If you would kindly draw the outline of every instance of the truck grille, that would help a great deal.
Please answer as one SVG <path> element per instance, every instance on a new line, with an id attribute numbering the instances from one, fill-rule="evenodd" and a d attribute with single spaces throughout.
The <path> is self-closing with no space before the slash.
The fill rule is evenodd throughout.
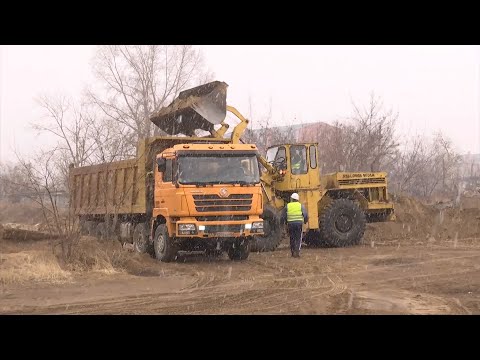
<path id="1" fill-rule="evenodd" d="M 249 211 L 251 208 L 253 194 L 232 194 L 226 198 L 222 198 L 218 195 L 193 195 L 194 200 L 197 212 L 218 212 L 245 211 Z"/>
<path id="2" fill-rule="evenodd" d="M 204 232 L 210 234 L 214 233 L 229 232 L 235 232 L 237 233 L 242 231 L 243 225 L 239 224 L 241 225 L 207 225 Z"/>
<path id="3" fill-rule="evenodd" d="M 197 222 L 198 221 L 241 221 L 248 220 L 248 215 L 223 215 L 221 216 L 200 216 L 196 217 Z"/>
<path id="4" fill-rule="evenodd" d="M 363 178 L 361 179 L 354 179 L 338 180 L 339 185 L 350 185 L 369 184 L 385 184 L 387 179 L 383 178 Z"/>

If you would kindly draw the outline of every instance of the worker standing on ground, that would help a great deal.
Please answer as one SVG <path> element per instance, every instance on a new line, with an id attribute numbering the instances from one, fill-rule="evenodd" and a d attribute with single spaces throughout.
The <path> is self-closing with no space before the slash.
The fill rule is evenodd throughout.
<path id="1" fill-rule="evenodd" d="M 308 220 L 308 214 L 304 205 L 299 202 L 299 197 L 298 193 L 293 193 L 291 196 L 292 201 L 286 205 L 282 211 L 281 219 L 283 224 L 286 218 L 290 240 L 290 246 L 292 257 L 300 258 L 300 251 L 302 239 L 302 227 L 304 223 L 306 224 Z"/>

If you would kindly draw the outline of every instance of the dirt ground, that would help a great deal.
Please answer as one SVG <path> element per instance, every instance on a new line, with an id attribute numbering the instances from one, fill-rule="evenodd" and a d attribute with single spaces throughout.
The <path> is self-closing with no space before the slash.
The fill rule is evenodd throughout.
<path id="1" fill-rule="evenodd" d="M 149 256 L 126 252 L 117 243 L 99 244 L 92 238 L 84 238 L 73 263 L 67 266 L 57 261 L 50 248 L 49 241 L 22 241 L 0 240 L 0 314 L 480 314 L 480 208 L 476 207 L 455 209 L 426 206 L 410 199 L 402 199 L 397 206 L 398 220 L 394 223 L 369 224 L 362 244 L 356 247 L 336 249 L 314 248 L 302 248 L 301 259 L 291 258 L 285 244 L 275 252 L 253 253 L 245 262 L 231 262 L 226 255 L 215 257 L 200 255 L 183 255 L 174 263 L 159 263 Z"/>

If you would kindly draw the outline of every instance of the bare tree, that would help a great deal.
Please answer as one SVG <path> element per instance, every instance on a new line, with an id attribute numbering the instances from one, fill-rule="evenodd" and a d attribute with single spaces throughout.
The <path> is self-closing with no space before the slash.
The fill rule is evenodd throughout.
<path id="1" fill-rule="evenodd" d="M 92 102 L 96 104 L 105 117 L 111 121 L 110 127 L 122 128 L 121 132 L 127 137 L 133 149 L 137 144 L 138 140 L 152 135 L 153 124 L 149 120 L 150 115 L 166 105 L 183 90 L 193 85 L 199 85 L 209 81 L 213 75 L 204 69 L 202 53 L 189 45 L 170 45 L 126 46 L 112 45 L 99 47 L 96 54 L 93 65 L 94 72 L 101 85 L 97 90 L 90 89 L 87 93 Z M 159 134 L 159 129 L 155 129 L 155 133 Z"/>
<path id="2" fill-rule="evenodd" d="M 452 141 L 440 132 L 436 132 L 434 139 L 435 153 L 437 154 L 436 159 L 436 163 L 440 165 L 440 175 L 442 187 L 442 191 L 449 192 L 456 192 L 457 190 L 459 178 L 459 166 L 461 162 L 461 157 L 455 150 L 453 146 Z"/>
<path id="3" fill-rule="evenodd" d="M 382 166 L 388 161 L 389 157 L 393 156 L 398 145 L 395 134 L 395 128 L 398 117 L 398 113 L 394 113 L 392 109 L 385 110 L 382 99 L 375 96 L 374 92 L 371 92 L 368 106 L 361 109 L 353 102 L 354 114 L 352 118 L 354 125 L 355 135 L 350 144 L 356 149 L 354 158 L 358 163 L 360 168 L 368 169 L 371 171 L 379 171 Z"/>
<path id="4" fill-rule="evenodd" d="M 31 201 L 39 205 L 46 227 L 52 238 L 59 238 L 59 240 L 53 243 L 54 247 L 61 246 L 63 258 L 66 260 L 70 257 L 73 245 L 78 239 L 76 228 L 75 219 L 68 210 L 59 203 L 58 195 L 64 191 L 63 177 L 54 157 L 59 153 L 55 147 L 52 151 L 42 151 L 36 154 L 27 157 L 19 155 L 16 151 L 17 161 L 16 166 L 10 168 L 10 171 L 2 174 L 2 181 L 9 186 L 11 194 L 18 195 Z"/>
<path id="5" fill-rule="evenodd" d="M 394 192 L 400 194 L 405 192 L 414 195 L 423 195 L 421 189 L 421 183 L 425 186 L 435 188 L 437 184 L 436 178 L 432 178 L 430 182 L 426 183 L 423 178 L 425 177 L 427 172 L 433 165 L 435 154 L 433 150 L 424 137 L 417 136 L 406 141 L 400 150 L 398 148 L 394 157 L 394 161 L 388 170 L 390 178 L 390 184 L 392 184 Z"/>
<path id="6" fill-rule="evenodd" d="M 55 152 L 60 153 L 62 158 L 65 159 L 67 164 L 62 167 L 64 174 L 67 172 L 68 164 L 72 163 L 75 166 L 82 166 L 90 163 L 90 158 L 96 150 L 96 143 L 95 138 L 92 133 L 92 128 L 93 122 L 89 120 L 89 113 L 84 107 L 74 104 L 71 99 L 64 96 L 56 97 L 50 97 L 46 95 L 42 95 L 36 100 L 44 111 L 45 117 L 36 121 L 32 126 L 40 132 L 46 132 L 54 135 L 57 141 Z"/>
<path id="7" fill-rule="evenodd" d="M 282 144 L 291 143 L 296 141 L 296 133 L 294 125 L 290 124 L 279 126 L 277 124 L 274 120 L 272 114 L 272 99 L 270 99 L 267 113 L 258 116 L 254 115 L 252 99 L 249 99 L 249 105 L 250 121 L 249 126 L 246 130 L 242 138 L 245 143 L 251 143 L 256 144 L 261 154 L 265 154 L 268 147 L 275 145 Z"/>
<path id="8" fill-rule="evenodd" d="M 331 129 L 325 129 L 324 133 L 318 135 L 318 141 L 320 145 L 320 155 L 323 159 L 322 171 L 379 171 L 389 166 L 392 162 L 399 144 L 396 138 L 395 129 L 398 114 L 391 110 L 385 110 L 382 100 L 372 92 L 370 98 L 368 106 L 361 108 L 353 102 L 353 116 L 345 121 L 336 121 Z"/>

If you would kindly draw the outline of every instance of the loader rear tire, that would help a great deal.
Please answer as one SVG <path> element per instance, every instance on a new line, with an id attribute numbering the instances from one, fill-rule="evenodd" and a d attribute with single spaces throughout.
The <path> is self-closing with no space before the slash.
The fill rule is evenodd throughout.
<path id="1" fill-rule="evenodd" d="M 328 247 L 345 247 L 359 244 L 364 234 L 366 223 L 366 219 L 364 213 L 357 203 L 349 199 L 342 198 L 334 201 L 325 207 L 320 216 L 320 238 Z"/>
<path id="2" fill-rule="evenodd" d="M 323 247 L 327 247 L 325 239 L 323 238 L 322 237 L 319 230 L 309 230 L 306 235 L 304 239 L 304 241 L 309 247 L 316 248 Z"/>
<path id="3" fill-rule="evenodd" d="M 264 223 L 264 235 L 256 235 L 251 243 L 251 251 L 256 252 L 263 252 L 274 251 L 278 247 L 282 240 L 282 227 L 280 223 L 280 219 L 277 211 L 272 207 L 269 206 L 264 209 L 262 216 Z"/>

